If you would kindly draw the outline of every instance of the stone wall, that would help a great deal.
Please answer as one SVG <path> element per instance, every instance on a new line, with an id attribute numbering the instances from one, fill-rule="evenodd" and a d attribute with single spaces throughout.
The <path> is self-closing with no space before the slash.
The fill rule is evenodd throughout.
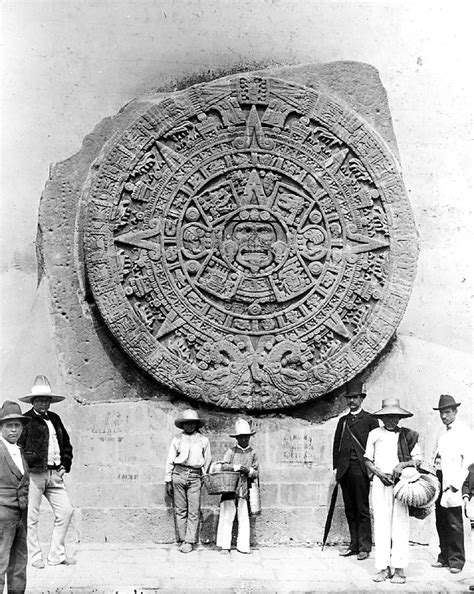
<path id="1" fill-rule="evenodd" d="M 195 406 L 206 421 L 205 433 L 210 439 L 214 458 L 218 460 L 233 441 L 228 435 L 240 411 L 228 411 L 186 400 L 179 394 L 156 384 L 125 355 L 111 337 L 96 308 L 85 281 L 78 208 L 81 191 L 89 169 L 109 136 L 116 134 L 146 109 L 149 96 L 132 102 L 114 118 L 104 119 L 86 139 L 80 152 L 52 168 L 41 202 L 38 241 L 40 283 L 27 339 L 37 341 L 34 368 L 48 374 L 56 392 L 68 394 L 67 402 L 54 407 L 70 429 L 75 450 L 73 469 L 67 481 L 77 512 L 71 538 L 87 541 L 171 542 L 174 538 L 172 512 L 164 490 L 164 465 L 169 442 L 177 431 L 173 421 L 186 407 Z M 260 456 L 263 513 L 254 521 L 253 538 L 257 543 L 313 544 L 321 540 L 331 488 L 331 447 L 337 416 L 343 411 L 344 400 L 338 391 L 312 403 L 272 413 L 244 414 L 258 431 L 252 441 Z M 431 409 L 438 396 L 441 372 L 432 366 L 434 359 L 443 360 L 442 349 L 433 349 L 415 338 L 397 336 L 378 360 L 365 374 L 368 393 L 366 408 L 375 411 L 384 397 L 395 393 L 415 414 L 409 425 L 416 428 L 423 424 L 422 444 L 428 451 L 434 445 L 432 428 L 438 427 L 436 415 Z M 362 109 L 364 115 L 397 153 L 385 92 L 374 69 L 366 65 L 345 63 L 278 70 L 271 73 L 312 86 L 317 78 L 352 107 Z M 204 494 L 201 540 L 205 543 L 214 542 L 219 498 Z M 450 353 L 452 376 L 447 383 L 460 398 L 467 392 L 464 378 L 456 372 L 465 364 L 466 356 Z M 348 537 L 340 500 L 329 541 L 338 542 Z M 428 543 L 432 535 L 429 521 L 415 526 L 413 539 Z M 410 385 L 402 380 L 407 373 L 411 378 Z"/>

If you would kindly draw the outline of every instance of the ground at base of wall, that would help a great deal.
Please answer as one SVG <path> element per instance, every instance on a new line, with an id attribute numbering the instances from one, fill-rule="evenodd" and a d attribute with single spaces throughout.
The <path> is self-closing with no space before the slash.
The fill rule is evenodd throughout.
<path id="1" fill-rule="evenodd" d="M 77 561 L 76 565 L 48 567 L 40 570 L 29 567 L 27 594 L 155 594 L 167 592 L 186 593 L 213 592 L 238 594 L 264 592 L 288 593 L 333 592 L 412 592 L 416 593 L 467 592 L 474 581 L 474 562 L 468 562 L 461 573 L 453 575 L 446 569 L 433 569 L 430 564 L 435 560 L 427 546 L 410 546 L 410 565 L 406 568 L 407 580 L 404 586 L 392 584 L 388 581 L 378 584 L 371 580 L 375 572 L 373 552 L 367 560 L 359 561 L 354 557 L 340 558 L 337 547 L 326 547 L 322 552 L 320 547 L 259 547 L 246 556 L 233 549 L 229 555 L 223 555 L 215 548 L 199 546 L 189 554 L 181 553 L 176 545 L 116 545 L 112 544 L 92 545 L 87 544 L 71 549 L 68 553 Z"/>

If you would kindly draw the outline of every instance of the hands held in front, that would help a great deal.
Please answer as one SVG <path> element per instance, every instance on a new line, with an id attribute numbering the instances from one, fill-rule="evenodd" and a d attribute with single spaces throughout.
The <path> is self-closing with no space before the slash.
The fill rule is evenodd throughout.
<path id="1" fill-rule="evenodd" d="M 248 475 L 250 473 L 250 469 L 248 467 L 241 465 L 239 471 L 240 472 L 246 475 Z"/>
<path id="2" fill-rule="evenodd" d="M 381 481 L 385 486 L 389 486 L 393 485 L 393 475 L 388 473 L 381 472 L 380 470 L 376 469 L 374 473 Z"/>

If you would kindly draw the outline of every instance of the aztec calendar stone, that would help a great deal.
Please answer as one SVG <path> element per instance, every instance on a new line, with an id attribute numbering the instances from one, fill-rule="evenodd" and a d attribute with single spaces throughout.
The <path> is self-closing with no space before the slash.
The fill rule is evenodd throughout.
<path id="1" fill-rule="evenodd" d="M 87 277 L 101 315 L 114 338 L 131 358 L 157 381 L 189 397 L 223 407 L 243 409 L 275 409 L 299 404 L 326 394 L 361 372 L 382 351 L 398 326 L 407 304 L 415 274 L 417 249 L 416 230 L 396 159 L 378 133 L 354 112 L 326 93 L 276 79 L 245 75 L 195 86 L 155 103 L 110 144 L 91 173 L 84 197 L 87 205 L 84 244 Z"/>

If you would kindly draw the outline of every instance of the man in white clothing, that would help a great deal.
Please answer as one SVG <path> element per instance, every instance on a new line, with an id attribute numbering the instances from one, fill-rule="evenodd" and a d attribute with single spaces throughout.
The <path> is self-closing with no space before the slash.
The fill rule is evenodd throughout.
<path id="1" fill-rule="evenodd" d="M 369 433 L 364 456 L 368 470 L 374 474 L 372 490 L 372 498 L 374 518 L 375 563 L 377 571 L 373 579 L 376 583 L 391 578 L 392 583 L 403 584 L 406 580 L 404 569 L 408 564 L 409 526 L 409 507 L 394 497 L 394 485 L 402 470 L 408 466 L 416 466 L 421 459 L 421 453 L 418 441 L 418 433 L 404 427 L 400 428 L 398 424 L 401 418 L 411 417 L 412 413 L 400 407 L 398 399 L 390 398 L 382 401 L 382 408 L 372 415 L 382 420 L 384 426 L 374 429 Z"/>
<path id="2" fill-rule="evenodd" d="M 438 411 L 444 427 L 438 438 L 435 451 L 435 464 L 441 485 L 440 495 L 436 503 L 436 526 L 439 538 L 440 552 L 436 561 L 432 566 L 438 568 L 449 567 L 451 573 L 458 573 L 464 568 L 465 560 L 464 539 L 462 509 L 462 486 L 468 474 L 468 468 L 474 457 L 472 451 L 473 439 L 468 429 L 456 419 L 457 410 L 460 405 L 451 395 L 440 395 L 438 407 L 433 409 Z"/>

